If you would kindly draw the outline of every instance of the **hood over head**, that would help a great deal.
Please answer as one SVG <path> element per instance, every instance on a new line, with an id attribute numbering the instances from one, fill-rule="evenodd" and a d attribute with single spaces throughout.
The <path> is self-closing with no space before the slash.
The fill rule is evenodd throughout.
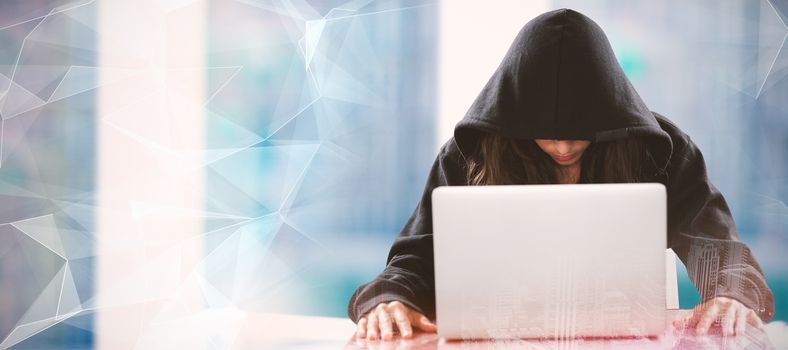
<path id="1" fill-rule="evenodd" d="M 454 135 L 461 152 L 467 156 L 476 148 L 481 131 L 522 139 L 548 139 L 587 140 L 599 142 L 635 136 L 644 137 L 648 148 L 659 147 L 655 159 L 660 170 L 664 170 L 672 151 L 670 136 L 660 127 L 654 115 L 645 105 L 622 70 L 602 29 L 587 16 L 569 9 L 561 9 L 542 14 L 525 24 L 508 50 L 503 60 L 463 118 L 455 127 Z"/>

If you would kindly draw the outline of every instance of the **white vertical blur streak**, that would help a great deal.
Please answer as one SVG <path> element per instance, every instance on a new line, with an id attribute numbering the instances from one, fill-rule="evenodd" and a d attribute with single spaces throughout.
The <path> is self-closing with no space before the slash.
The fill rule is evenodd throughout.
<path id="1" fill-rule="evenodd" d="M 435 147 L 439 147 L 453 135 L 454 125 L 462 118 L 473 101 L 500 63 L 509 46 L 519 31 L 526 22 L 551 8 L 551 0 L 499 0 L 482 2 L 476 1 L 462 0 L 460 1 L 441 1 L 440 16 L 439 85 L 440 92 L 438 133 Z"/>
<path id="2" fill-rule="evenodd" d="M 666 310 L 672 310 L 679 309 L 678 279 L 677 274 L 677 264 L 680 262 L 672 249 L 668 248 L 666 251 L 666 284 L 665 282 L 666 290 Z"/>
<path id="3" fill-rule="evenodd" d="M 206 88 L 205 51 L 205 22 L 207 4 L 203 1 L 164 1 L 148 0 L 126 1 L 102 0 L 99 4 L 99 82 L 101 87 L 98 97 L 98 190 L 96 264 L 96 299 L 88 306 L 96 311 L 96 348 L 103 349 L 161 348 L 172 346 L 159 337 L 177 331 L 174 320 L 200 309 L 198 268 L 202 253 L 204 191 L 202 164 L 205 135 L 203 108 Z M 195 334 L 193 343 L 175 342 L 190 348 L 201 346 L 200 334 Z M 117 80 L 120 71 L 126 78 Z"/>

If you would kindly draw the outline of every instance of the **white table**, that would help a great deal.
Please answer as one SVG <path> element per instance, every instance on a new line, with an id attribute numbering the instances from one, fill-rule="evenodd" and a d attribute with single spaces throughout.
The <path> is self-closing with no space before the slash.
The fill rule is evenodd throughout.
<path id="1" fill-rule="evenodd" d="M 757 349 L 773 345 L 775 349 L 788 349 L 788 326 L 783 322 L 773 322 L 767 325 L 765 333 L 736 337 L 723 337 L 719 335 L 696 336 L 669 330 L 664 336 L 652 339 L 612 339 L 548 341 L 501 340 L 495 341 L 446 341 L 433 334 L 419 333 L 412 339 L 407 340 L 398 338 L 388 341 L 370 341 L 354 339 L 355 325 L 347 318 L 335 318 L 254 313 L 243 313 L 242 320 L 238 318 L 237 327 L 228 327 L 225 336 L 215 336 L 211 345 L 217 348 L 236 349 L 422 349 L 563 349 Z"/>

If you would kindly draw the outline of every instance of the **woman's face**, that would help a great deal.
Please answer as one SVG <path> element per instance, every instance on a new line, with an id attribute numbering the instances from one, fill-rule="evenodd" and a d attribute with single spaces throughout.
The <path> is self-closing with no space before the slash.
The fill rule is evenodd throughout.
<path id="1" fill-rule="evenodd" d="M 534 139 L 535 143 L 557 163 L 562 166 L 572 166 L 579 163 L 582 155 L 591 142 L 586 140 L 560 140 Z"/>

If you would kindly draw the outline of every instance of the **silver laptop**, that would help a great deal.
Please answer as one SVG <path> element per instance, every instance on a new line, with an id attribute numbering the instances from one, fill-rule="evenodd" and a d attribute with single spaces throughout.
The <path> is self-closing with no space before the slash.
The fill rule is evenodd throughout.
<path id="1" fill-rule="evenodd" d="M 635 184 L 521 185 L 440 187 L 432 191 L 437 324 L 439 336 L 449 339 L 522 338 L 560 339 L 590 337 L 653 337 L 663 334 L 666 326 L 666 193 L 663 185 L 656 183 Z"/>

